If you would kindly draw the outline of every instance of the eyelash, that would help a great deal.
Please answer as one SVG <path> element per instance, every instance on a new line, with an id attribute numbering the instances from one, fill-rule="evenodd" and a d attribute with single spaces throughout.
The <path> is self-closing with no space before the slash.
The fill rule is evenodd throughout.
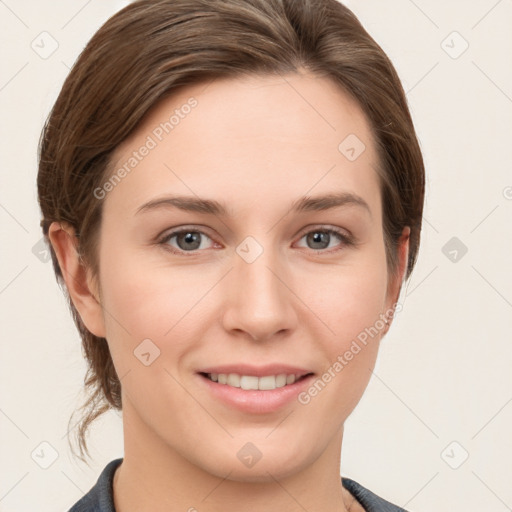
<path id="1" fill-rule="evenodd" d="M 340 248 L 327 250 L 325 249 L 309 249 L 318 255 L 319 253 L 330 254 L 340 251 L 345 247 L 355 246 L 356 244 L 352 236 L 335 228 L 316 228 L 306 232 L 300 237 L 300 240 L 311 233 L 326 233 L 332 235 L 336 235 L 342 243 Z M 171 239 L 183 233 L 198 233 L 212 239 L 207 234 L 200 230 L 192 228 L 180 228 L 164 235 L 156 242 L 174 254 L 182 256 L 194 256 L 203 250 L 199 249 L 191 251 L 185 251 L 171 247 L 168 243 Z"/>

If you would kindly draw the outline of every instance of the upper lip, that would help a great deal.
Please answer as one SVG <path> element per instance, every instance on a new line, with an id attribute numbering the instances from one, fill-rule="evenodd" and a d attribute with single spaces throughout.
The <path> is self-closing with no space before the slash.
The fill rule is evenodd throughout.
<path id="1" fill-rule="evenodd" d="M 262 366 L 257 366 L 245 364 L 232 364 L 220 365 L 204 368 L 197 372 L 208 374 L 214 373 L 219 374 L 234 374 L 259 377 L 283 374 L 289 375 L 294 374 L 300 377 L 312 373 L 311 371 L 300 367 L 275 363 Z"/>

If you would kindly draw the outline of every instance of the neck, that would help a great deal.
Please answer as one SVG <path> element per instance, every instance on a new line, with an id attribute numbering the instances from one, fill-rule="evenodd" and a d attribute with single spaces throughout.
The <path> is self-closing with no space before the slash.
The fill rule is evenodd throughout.
<path id="1" fill-rule="evenodd" d="M 124 443 L 124 459 L 114 475 L 113 487 L 116 512 L 171 512 L 175 511 L 202 512 L 267 512 L 271 503 L 272 509 L 287 512 L 301 510 L 323 510 L 327 512 L 348 512 L 353 498 L 342 486 L 339 472 L 343 426 L 332 441 L 327 444 L 320 456 L 309 465 L 296 471 L 271 475 L 268 471 L 256 482 L 239 481 L 228 474 L 221 476 L 213 475 L 196 464 L 192 463 L 167 444 L 138 417 L 126 402 L 123 413 Z"/>

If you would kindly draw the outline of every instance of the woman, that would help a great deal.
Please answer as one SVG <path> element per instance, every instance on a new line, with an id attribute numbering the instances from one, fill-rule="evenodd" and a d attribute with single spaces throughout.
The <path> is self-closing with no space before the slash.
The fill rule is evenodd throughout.
<path id="1" fill-rule="evenodd" d="M 392 322 L 403 280 L 409 277 L 417 257 L 424 195 L 424 165 L 402 87 L 388 58 L 350 11 L 335 0 L 142 0 L 131 4 L 109 20 L 90 41 L 67 78 L 42 134 L 38 185 L 43 231 L 50 243 L 56 276 L 64 283 L 89 367 L 86 385 L 90 394 L 79 431 L 81 455 L 88 452 L 84 436 L 91 421 L 111 407 L 123 411 L 124 457 L 108 464 L 91 490 L 70 510 L 74 511 L 197 510 L 314 510 L 359 511 L 402 510 L 339 473 L 344 422 L 358 403 L 368 383 L 381 340 Z"/>

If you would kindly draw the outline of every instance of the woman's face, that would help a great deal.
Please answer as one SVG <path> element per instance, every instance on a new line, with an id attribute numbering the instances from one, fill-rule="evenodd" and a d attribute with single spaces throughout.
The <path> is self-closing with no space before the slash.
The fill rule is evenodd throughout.
<path id="1" fill-rule="evenodd" d="M 156 106 L 133 135 L 115 153 L 114 177 L 94 194 L 103 202 L 103 216 L 99 239 L 99 283 L 103 322 L 99 334 L 107 338 L 117 373 L 121 379 L 125 431 L 142 446 L 179 457 L 215 475 L 242 480 L 265 479 L 269 473 L 278 478 L 307 467 L 341 442 L 343 424 L 361 397 L 373 369 L 384 324 L 382 318 L 393 306 L 401 279 L 388 280 L 375 146 L 367 123 L 358 105 L 327 79 L 292 74 L 286 77 L 260 77 L 219 80 L 182 89 Z"/>

